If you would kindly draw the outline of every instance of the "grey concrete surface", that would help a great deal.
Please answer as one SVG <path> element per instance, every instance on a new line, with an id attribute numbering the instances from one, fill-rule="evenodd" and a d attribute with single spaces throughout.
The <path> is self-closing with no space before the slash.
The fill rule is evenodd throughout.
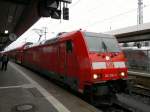
<path id="1" fill-rule="evenodd" d="M 5 73 L 5 71 L 0 71 L 0 112 L 20 112 L 18 111 L 17 110 L 17 106 L 24 105 L 31 105 L 34 107 L 30 110 L 26 111 L 20 111 L 23 112 L 57 112 L 57 111 L 45 98 L 35 87 L 33 87 L 27 79 L 21 75 L 16 71 L 9 65 L 8 64 L 8 69 Z"/>
<path id="2" fill-rule="evenodd" d="M 0 112 L 18 112 L 16 108 L 17 108 L 18 105 L 22 105 L 26 104 L 31 105 L 33 106 L 32 110 L 26 112 L 57 112 L 55 108 L 43 97 L 39 95 L 35 95 L 28 90 L 29 89 L 19 88 L 10 88 L 8 89 L 1 89 L 0 92 Z M 20 111 L 23 112 L 25 111 Z"/>
<path id="3" fill-rule="evenodd" d="M 22 76 L 16 71 L 11 67 L 10 66 L 8 63 L 8 67 L 7 71 L 1 71 L 0 69 L 0 87 L 13 86 L 19 86 L 25 84 L 29 84 L 29 81 Z"/>

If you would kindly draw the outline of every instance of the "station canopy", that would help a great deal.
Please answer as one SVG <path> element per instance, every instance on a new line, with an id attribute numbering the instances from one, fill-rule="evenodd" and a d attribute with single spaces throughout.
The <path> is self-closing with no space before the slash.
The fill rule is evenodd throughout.
<path id="1" fill-rule="evenodd" d="M 50 17 L 56 19 L 61 19 L 55 15 L 53 14 L 55 14 L 59 15 L 55 12 L 60 12 L 62 11 L 58 10 L 58 5 L 59 7 L 60 2 L 62 2 L 66 4 L 70 4 L 71 2 L 71 0 L 0 0 L 0 51 L 2 50 L 12 42 L 15 40 L 29 28 L 36 22 L 41 18 L 39 17 Z M 66 8 L 67 10 L 67 7 Z"/>

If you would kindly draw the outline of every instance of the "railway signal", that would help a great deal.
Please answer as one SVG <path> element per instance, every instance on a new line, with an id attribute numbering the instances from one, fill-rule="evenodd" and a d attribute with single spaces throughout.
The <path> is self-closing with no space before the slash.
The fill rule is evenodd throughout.
<path id="1" fill-rule="evenodd" d="M 63 7 L 63 19 L 65 20 L 69 20 L 69 8 L 67 8 Z"/>

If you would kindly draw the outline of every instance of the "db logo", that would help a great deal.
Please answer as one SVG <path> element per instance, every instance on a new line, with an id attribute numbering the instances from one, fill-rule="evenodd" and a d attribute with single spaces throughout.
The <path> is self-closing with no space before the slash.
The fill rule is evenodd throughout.
<path id="1" fill-rule="evenodd" d="M 111 62 L 106 62 L 106 67 L 109 68 L 114 68 L 114 64 Z"/>

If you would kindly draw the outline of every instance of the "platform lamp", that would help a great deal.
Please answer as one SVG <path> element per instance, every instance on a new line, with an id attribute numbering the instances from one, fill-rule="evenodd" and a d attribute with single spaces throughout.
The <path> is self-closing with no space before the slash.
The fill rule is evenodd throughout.
<path id="1" fill-rule="evenodd" d="M 4 33 L 7 34 L 10 32 L 7 30 L 5 30 Z"/>

